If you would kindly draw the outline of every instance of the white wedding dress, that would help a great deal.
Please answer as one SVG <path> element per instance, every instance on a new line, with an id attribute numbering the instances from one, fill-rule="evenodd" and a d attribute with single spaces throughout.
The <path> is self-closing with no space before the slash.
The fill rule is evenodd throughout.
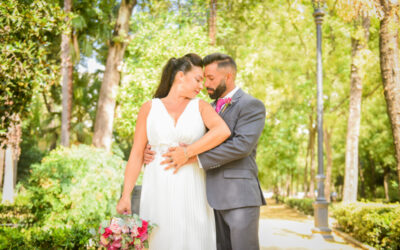
<path id="1" fill-rule="evenodd" d="M 206 130 L 199 109 L 199 99 L 192 99 L 188 104 L 176 123 L 167 111 L 164 105 L 160 99 L 152 99 L 152 106 L 147 118 L 147 135 L 149 143 L 156 153 L 154 161 L 145 166 L 142 188 L 140 208 L 140 217 L 158 225 L 150 235 L 149 246 L 150 250 L 209 250 L 216 249 L 216 239 L 214 215 L 212 208 L 208 204 L 206 196 L 205 177 L 204 169 L 199 168 L 197 163 L 184 165 L 177 173 L 173 175 L 173 169 L 163 170 L 168 165 L 159 165 L 163 159 L 162 154 L 168 151 L 168 147 L 177 146 L 181 143 L 192 144 L 204 135 Z"/>

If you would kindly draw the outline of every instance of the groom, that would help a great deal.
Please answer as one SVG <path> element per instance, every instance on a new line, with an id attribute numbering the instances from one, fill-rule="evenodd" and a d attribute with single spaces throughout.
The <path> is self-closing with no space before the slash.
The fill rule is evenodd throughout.
<path id="1" fill-rule="evenodd" d="M 265 109 L 264 104 L 234 85 L 237 69 L 235 61 L 229 56 L 221 53 L 215 53 L 204 57 L 205 74 L 205 86 L 210 97 L 215 100 L 213 104 L 217 111 L 227 124 L 232 133 L 226 141 L 218 146 L 197 156 L 199 164 L 206 172 L 206 185 L 208 202 L 214 210 L 216 223 L 217 237 L 217 250 L 223 250 L 233 249 L 238 250 L 259 249 L 258 226 L 260 207 L 266 203 L 261 190 L 258 178 L 258 170 L 255 159 L 257 144 L 265 124 Z M 151 161 L 151 150 L 146 150 L 145 161 Z M 170 162 L 170 166 L 174 166 L 174 162 Z"/>

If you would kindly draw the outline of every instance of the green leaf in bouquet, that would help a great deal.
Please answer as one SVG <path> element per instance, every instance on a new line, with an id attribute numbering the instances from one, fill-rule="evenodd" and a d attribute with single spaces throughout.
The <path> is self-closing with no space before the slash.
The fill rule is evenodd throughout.
<path id="1" fill-rule="evenodd" d="M 103 229 L 107 227 L 109 227 L 110 223 L 110 221 L 108 220 L 103 221 L 101 222 L 101 226 Z"/>
<path id="2" fill-rule="evenodd" d="M 140 215 L 134 214 L 133 213 L 133 217 L 135 220 L 136 224 L 138 227 L 142 227 L 142 219 L 138 216 Z"/>
<path id="3" fill-rule="evenodd" d="M 141 244 L 141 240 L 139 238 L 135 238 L 134 245 L 137 246 L 135 245 L 140 245 Z"/>
<path id="4" fill-rule="evenodd" d="M 128 243 L 125 237 L 124 236 L 123 234 L 121 241 L 122 250 L 123 249 L 127 249 L 128 245 Z"/>

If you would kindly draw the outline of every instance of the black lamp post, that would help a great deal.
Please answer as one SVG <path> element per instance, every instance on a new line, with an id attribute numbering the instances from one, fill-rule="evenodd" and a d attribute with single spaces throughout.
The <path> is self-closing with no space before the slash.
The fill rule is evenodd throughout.
<path id="1" fill-rule="evenodd" d="M 314 209 L 314 227 L 312 230 L 313 233 L 322 235 L 326 239 L 333 239 L 328 222 L 328 208 L 329 202 L 325 199 L 324 192 L 324 183 L 325 177 L 324 173 L 323 146 L 323 83 L 322 60 L 322 28 L 323 18 L 325 14 L 322 8 L 325 0 L 312 0 L 314 11 L 313 15 L 315 19 L 317 34 L 317 111 L 318 145 L 318 173 L 316 177 L 318 184 L 318 195 L 315 202 L 313 203 Z"/>

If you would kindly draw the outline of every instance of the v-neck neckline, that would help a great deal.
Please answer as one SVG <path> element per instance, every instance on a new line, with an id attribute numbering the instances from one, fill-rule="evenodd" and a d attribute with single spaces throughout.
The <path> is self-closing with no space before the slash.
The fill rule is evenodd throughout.
<path id="1" fill-rule="evenodd" d="M 175 121 L 174 117 L 170 114 L 170 113 L 161 99 L 159 97 L 159 100 L 161 104 L 165 110 L 167 114 L 170 118 L 173 123 L 174 127 L 175 128 L 176 128 L 180 120 L 180 119 L 185 112 L 189 105 L 193 99 L 189 100 L 189 101 L 186 105 L 184 109 Z"/>

